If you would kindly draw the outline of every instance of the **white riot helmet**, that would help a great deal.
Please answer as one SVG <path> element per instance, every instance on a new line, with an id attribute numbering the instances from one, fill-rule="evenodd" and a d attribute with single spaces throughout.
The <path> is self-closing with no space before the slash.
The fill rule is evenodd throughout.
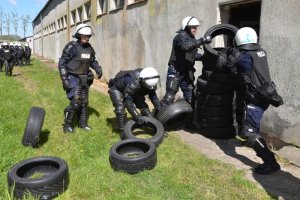
<path id="1" fill-rule="evenodd" d="M 27 47 L 28 45 L 28 43 L 23 44 Z"/>
<path id="2" fill-rule="evenodd" d="M 152 90 L 156 90 L 158 82 L 159 82 L 159 77 L 160 77 L 156 69 L 155 69 L 151 67 L 147 67 L 143 69 L 142 70 L 139 75 L 139 79 L 142 81 L 143 86 L 147 88 Z"/>
<path id="3" fill-rule="evenodd" d="M 87 35 L 91 37 L 92 35 L 92 30 L 91 26 L 89 26 L 86 24 L 81 24 L 76 27 L 76 31 L 73 36 L 75 38 L 79 39 L 79 35 Z"/>
<path id="4" fill-rule="evenodd" d="M 3 46 L 8 46 L 8 43 L 7 42 L 3 42 L 2 45 Z"/>
<path id="5" fill-rule="evenodd" d="M 192 16 L 187 16 L 189 17 L 185 17 L 182 21 L 182 25 L 181 23 L 182 27 L 182 30 L 185 30 L 187 26 L 199 26 L 200 24 L 198 20 L 194 17 Z"/>
<path id="6" fill-rule="evenodd" d="M 249 27 L 245 27 L 240 29 L 239 29 L 236 34 L 235 36 L 235 40 L 237 44 L 237 46 L 240 46 L 246 44 L 257 43 L 257 35 L 254 29 Z"/>

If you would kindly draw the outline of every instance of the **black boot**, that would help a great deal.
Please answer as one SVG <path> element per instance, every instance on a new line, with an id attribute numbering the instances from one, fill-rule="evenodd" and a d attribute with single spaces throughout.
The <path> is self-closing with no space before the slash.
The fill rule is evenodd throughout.
<path id="1" fill-rule="evenodd" d="M 259 165 L 255 168 L 254 172 L 258 174 L 265 175 L 272 173 L 280 170 L 280 166 L 277 162 L 275 158 L 274 153 L 270 151 L 264 139 L 262 138 L 258 138 L 254 141 L 256 141 L 253 147 L 256 152 L 258 157 L 260 157 L 263 161 L 264 163 Z"/>
<path id="2" fill-rule="evenodd" d="M 261 157 L 264 163 L 259 165 L 256 167 L 254 172 L 258 174 L 265 175 L 269 174 L 273 172 L 279 171 L 280 170 L 280 166 L 276 160 L 273 152 L 269 151 L 267 152 L 265 152 L 257 156 Z"/>
<path id="3" fill-rule="evenodd" d="M 79 126 L 80 128 L 85 130 L 86 131 L 90 131 L 93 129 L 87 124 L 88 118 L 88 108 L 86 107 L 82 107 L 81 110 L 79 121 Z"/>
<path id="4" fill-rule="evenodd" d="M 73 107 L 69 106 L 65 108 L 64 112 L 65 120 L 64 118 L 63 131 L 66 133 L 67 132 L 71 133 L 75 131 L 74 130 L 72 126 L 73 118 L 74 118 L 75 110 L 71 108 Z"/>
<path id="5" fill-rule="evenodd" d="M 127 117 L 126 118 L 126 113 L 122 113 L 124 114 L 117 114 L 118 124 L 118 129 L 120 136 L 121 139 L 123 139 L 123 135 L 124 127 L 125 126 Z"/>

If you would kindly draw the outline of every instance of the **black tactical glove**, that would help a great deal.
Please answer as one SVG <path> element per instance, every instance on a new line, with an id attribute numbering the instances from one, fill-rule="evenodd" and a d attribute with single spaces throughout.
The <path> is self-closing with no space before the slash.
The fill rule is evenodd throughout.
<path id="1" fill-rule="evenodd" d="M 228 54 L 228 66 L 230 67 L 234 67 L 237 62 L 239 61 L 241 54 L 241 53 L 238 48 L 230 48 Z"/>
<path id="2" fill-rule="evenodd" d="M 145 122 L 144 118 L 140 115 L 138 115 L 134 117 L 134 121 L 139 125 L 146 123 Z"/>
<path id="3" fill-rule="evenodd" d="M 202 37 L 204 38 L 203 43 L 203 44 L 207 44 L 211 43 L 212 39 L 211 36 L 204 36 L 206 37 Z"/>
<path id="4" fill-rule="evenodd" d="M 96 73 L 99 80 L 100 78 L 101 80 L 102 74 L 102 72 L 98 72 Z"/>
<path id="5" fill-rule="evenodd" d="M 62 81 L 64 91 L 65 90 L 71 89 L 71 86 L 69 80 L 66 78 L 65 77 Z"/>

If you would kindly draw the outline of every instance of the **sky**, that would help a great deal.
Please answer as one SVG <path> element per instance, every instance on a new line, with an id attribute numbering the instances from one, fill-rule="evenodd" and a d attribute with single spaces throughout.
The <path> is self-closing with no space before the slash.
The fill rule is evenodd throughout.
<path id="1" fill-rule="evenodd" d="M 18 17 L 29 15 L 30 17 L 30 22 L 26 31 L 26 37 L 32 35 L 32 25 L 31 23 L 41 10 L 47 2 L 47 0 L 0 0 L 0 9 L 2 8 L 3 13 L 6 14 L 11 14 L 12 12 L 16 12 L 18 13 Z M 19 22 L 18 35 L 22 37 L 24 36 L 23 29 L 21 26 L 21 20 L 19 20 Z M 10 30 L 10 34 L 15 34 L 15 32 L 12 24 L 11 23 Z M 3 28 L 3 33 L 1 34 L 6 35 L 7 33 L 7 29 Z"/>

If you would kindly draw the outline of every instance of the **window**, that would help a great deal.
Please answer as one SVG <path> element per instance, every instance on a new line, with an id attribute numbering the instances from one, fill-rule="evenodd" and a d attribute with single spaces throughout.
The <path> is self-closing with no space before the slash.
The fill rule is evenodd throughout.
<path id="1" fill-rule="evenodd" d="M 71 11 L 71 25 L 74 25 L 76 22 L 76 10 L 72 10 L 74 11 Z"/>
<path id="2" fill-rule="evenodd" d="M 83 20 L 86 20 L 91 18 L 91 2 L 90 1 L 84 4 L 84 13 Z"/>
<path id="3" fill-rule="evenodd" d="M 98 0 L 97 3 L 97 15 L 101 15 L 107 13 L 108 9 L 108 0 Z"/>
<path id="4" fill-rule="evenodd" d="M 128 0 L 128 5 L 133 4 L 135 3 L 145 1 L 143 0 Z"/>
<path id="5" fill-rule="evenodd" d="M 82 11 L 82 7 L 78 7 L 80 8 L 77 8 L 77 14 L 76 19 L 76 23 L 79 22 L 81 22 L 83 18 L 82 13 L 83 15 Z"/>
<path id="6" fill-rule="evenodd" d="M 63 18 L 64 17 L 60 18 L 61 24 L 61 28 L 63 29 L 65 25 Z"/>
<path id="7" fill-rule="evenodd" d="M 124 5 L 125 1 L 123 0 L 111 0 L 110 5 L 110 10 L 113 10 L 124 7 Z"/>
<path id="8" fill-rule="evenodd" d="M 61 28 L 61 22 L 59 18 L 57 21 L 58 26 L 58 30 L 62 29 Z"/>
<path id="9" fill-rule="evenodd" d="M 64 21 L 64 24 L 63 28 L 66 28 L 67 26 L 67 15 L 66 15 L 61 19 Z"/>

